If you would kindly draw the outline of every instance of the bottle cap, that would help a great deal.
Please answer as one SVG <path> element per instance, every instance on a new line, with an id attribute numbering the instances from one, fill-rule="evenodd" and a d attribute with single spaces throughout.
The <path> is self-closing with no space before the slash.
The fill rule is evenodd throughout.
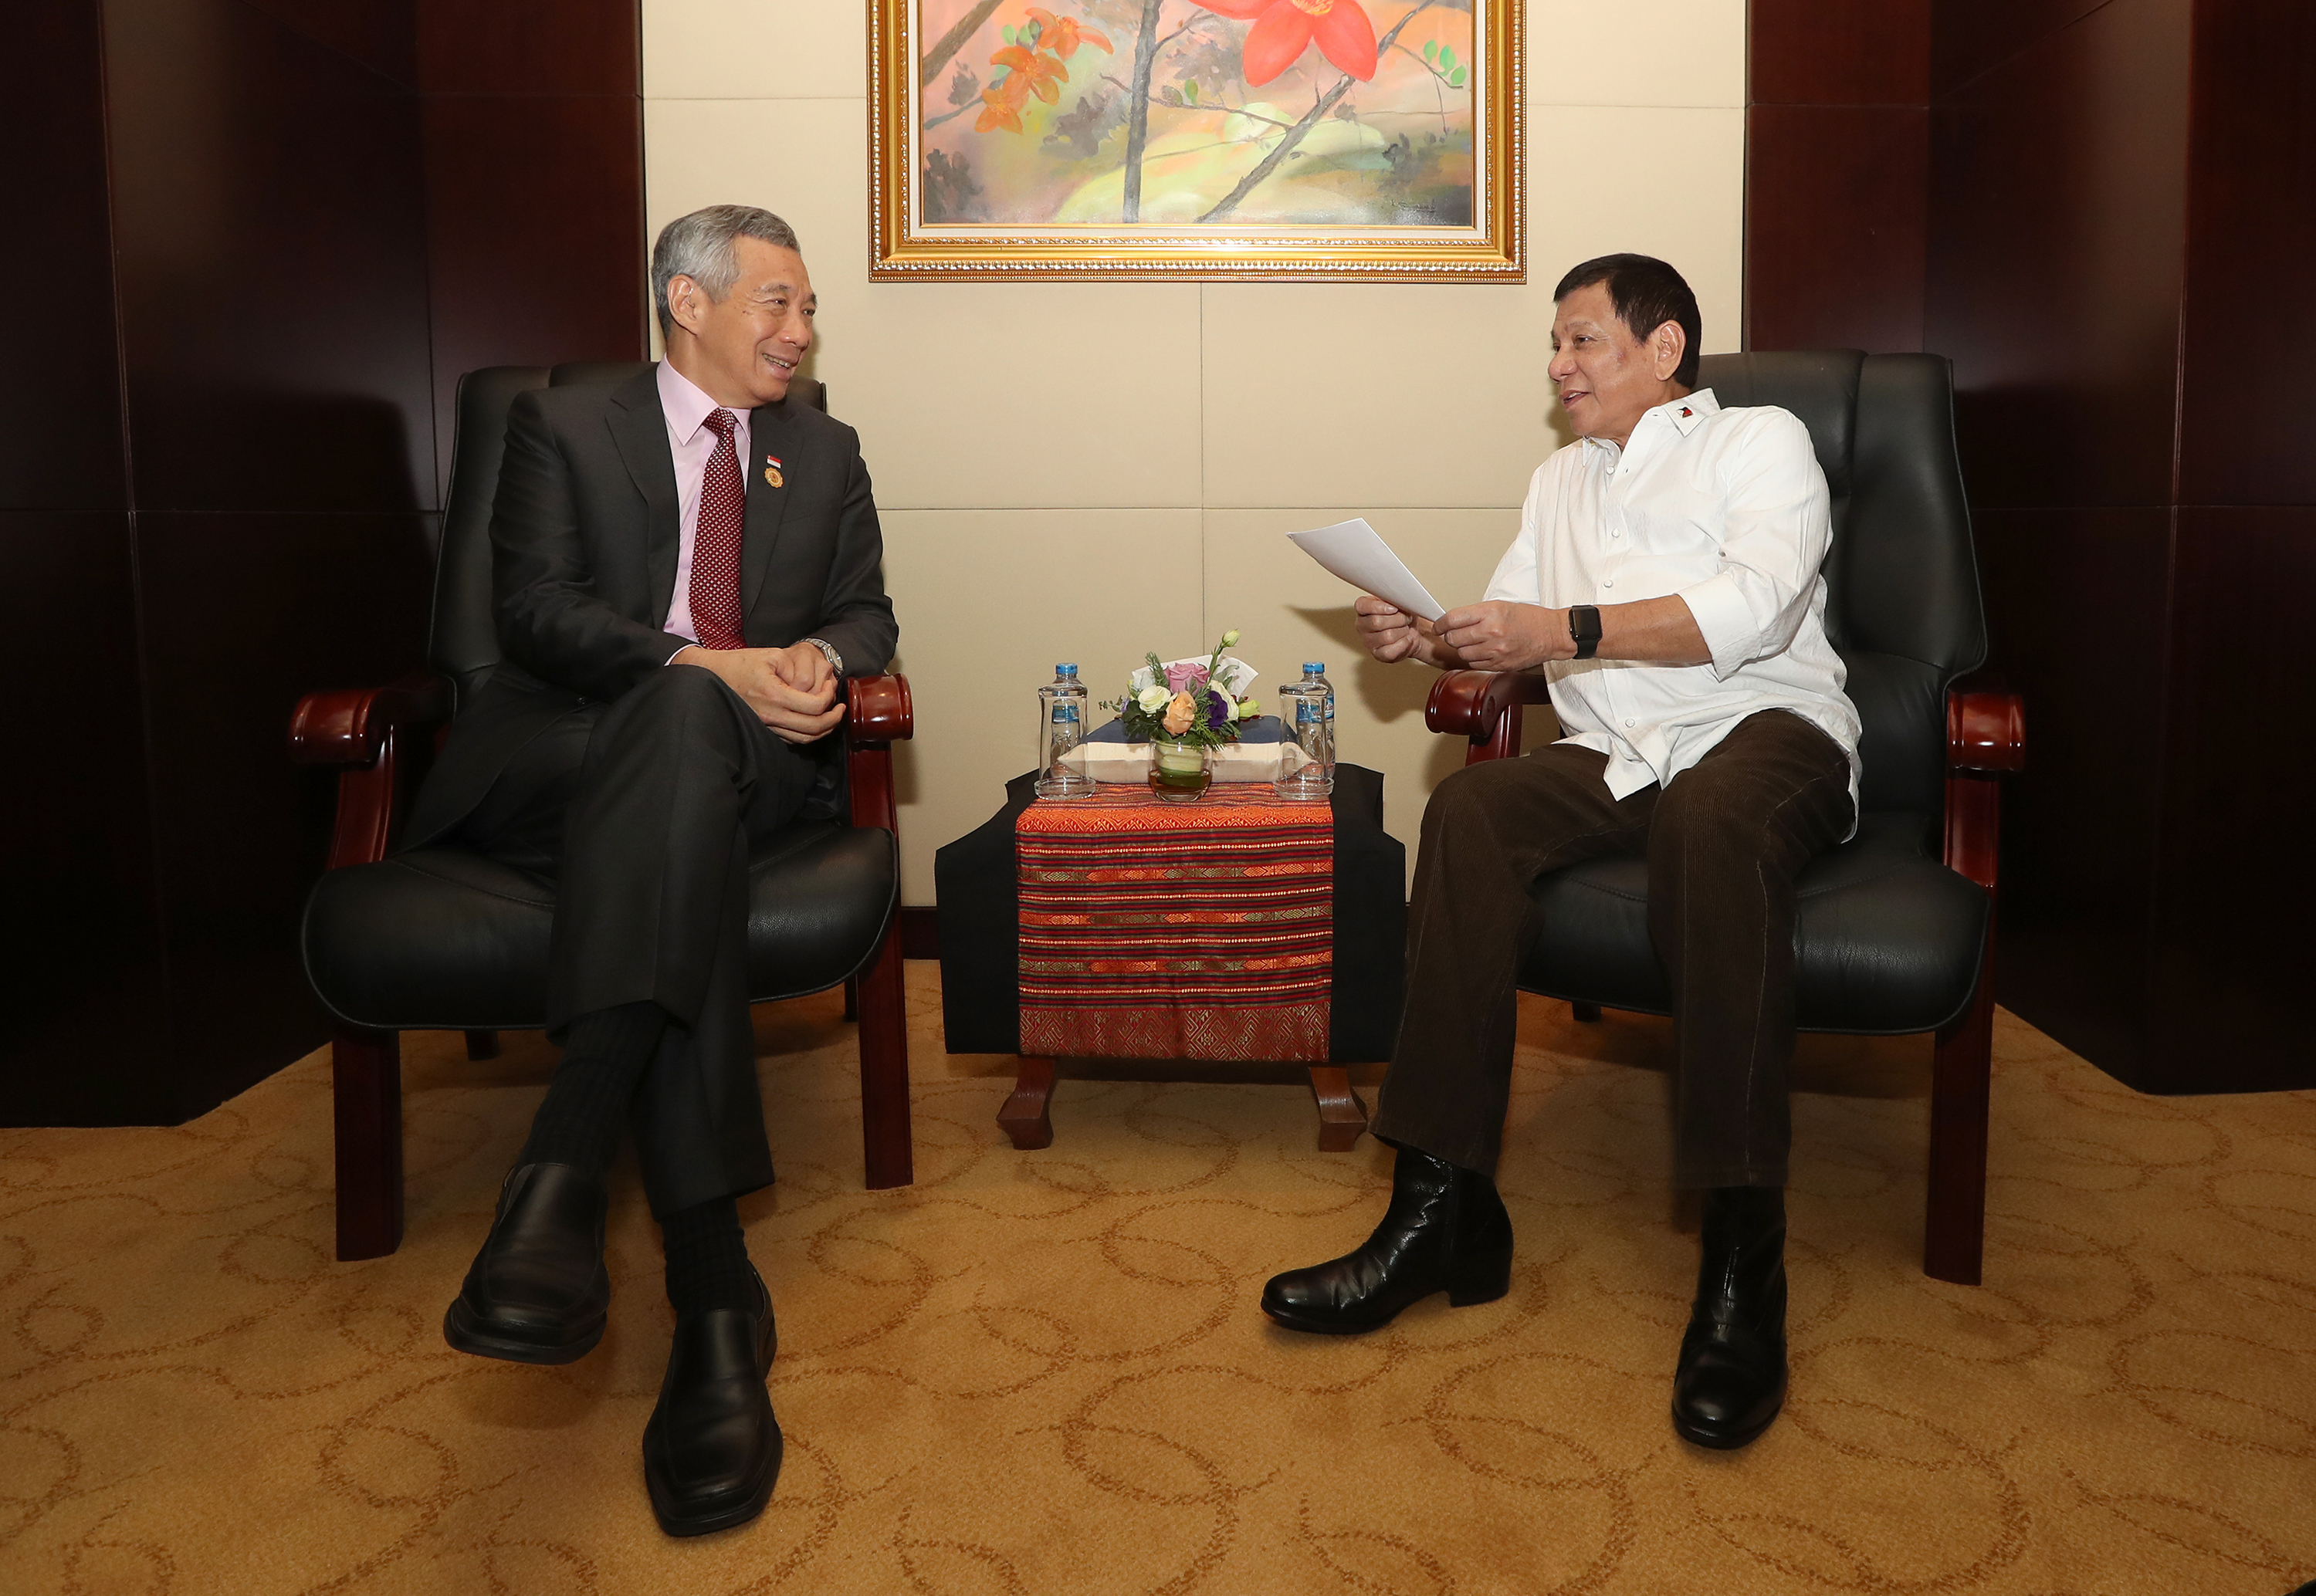
<path id="1" fill-rule="evenodd" d="M 1073 678 L 1076 676 L 1078 669 L 1076 664 L 1064 662 L 1056 665 L 1056 669 L 1057 676 Z"/>
<path id="2" fill-rule="evenodd" d="M 1324 668 L 1323 662 L 1305 661 L 1301 668 L 1305 674 L 1319 673 L 1323 673 Z"/>

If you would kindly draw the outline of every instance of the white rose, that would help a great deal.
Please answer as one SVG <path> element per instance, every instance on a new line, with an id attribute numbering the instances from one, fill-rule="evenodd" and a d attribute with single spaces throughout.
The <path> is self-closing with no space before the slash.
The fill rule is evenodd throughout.
<path id="1" fill-rule="evenodd" d="M 1145 713 L 1154 714 L 1163 708 L 1172 696 L 1163 686 L 1154 684 L 1143 689 L 1136 697 L 1136 704 Z"/>

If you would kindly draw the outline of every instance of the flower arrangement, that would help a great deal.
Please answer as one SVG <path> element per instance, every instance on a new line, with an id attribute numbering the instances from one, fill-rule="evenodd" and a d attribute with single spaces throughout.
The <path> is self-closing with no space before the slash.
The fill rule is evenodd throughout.
<path id="1" fill-rule="evenodd" d="M 1242 661 L 1223 652 L 1240 640 L 1238 630 L 1226 630 L 1214 652 L 1203 661 L 1192 659 L 1163 663 L 1154 652 L 1145 655 L 1146 664 L 1131 674 L 1127 690 L 1118 701 L 1103 701 L 1099 707 L 1118 713 L 1130 741 L 1190 743 L 1209 749 L 1238 740 L 1240 723 L 1260 714 L 1258 700 L 1242 696 L 1258 675 Z"/>

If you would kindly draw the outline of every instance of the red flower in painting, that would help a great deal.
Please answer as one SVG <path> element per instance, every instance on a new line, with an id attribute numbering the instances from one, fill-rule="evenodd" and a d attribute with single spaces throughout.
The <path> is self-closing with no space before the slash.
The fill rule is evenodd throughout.
<path id="1" fill-rule="evenodd" d="M 1235 19 L 1254 21 L 1243 48 L 1243 72 L 1249 86 L 1259 86 L 1277 77 L 1315 41 L 1325 58 L 1347 75 L 1363 82 L 1372 80 L 1377 66 L 1377 40 L 1371 22 L 1358 0 L 1198 0 L 1204 9 Z"/>

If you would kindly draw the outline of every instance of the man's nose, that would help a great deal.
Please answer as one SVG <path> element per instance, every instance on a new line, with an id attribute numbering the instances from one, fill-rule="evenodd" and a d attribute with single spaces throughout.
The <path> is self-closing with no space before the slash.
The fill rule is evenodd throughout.
<path id="1" fill-rule="evenodd" d="M 1562 382 L 1573 374 L 1575 369 L 1572 360 L 1565 350 L 1556 351 L 1547 366 L 1547 375 L 1554 381 Z"/>

